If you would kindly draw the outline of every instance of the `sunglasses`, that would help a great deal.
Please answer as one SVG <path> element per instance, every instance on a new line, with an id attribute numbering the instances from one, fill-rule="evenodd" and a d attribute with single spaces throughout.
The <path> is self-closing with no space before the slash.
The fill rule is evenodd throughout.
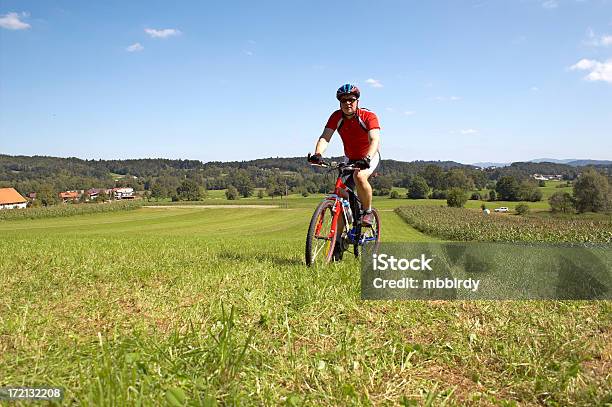
<path id="1" fill-rule="evenodd" d="M 347 99 L 343 99 L 342 98 L 341 103 L 352 104 L 356 102 L 358 100 L 355 98 L 345 98 Z"/>

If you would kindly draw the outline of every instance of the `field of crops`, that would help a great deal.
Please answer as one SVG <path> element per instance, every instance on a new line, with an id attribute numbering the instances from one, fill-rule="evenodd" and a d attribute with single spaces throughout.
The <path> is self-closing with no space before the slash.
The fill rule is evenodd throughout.
<path id="1" fill-rule="evenodd" d="M 434 207 L 412 207 L 400 207 L 395 211 L 409 224 L 424 233 L 446 239 L 464 241 L 499 241 L 512 242 L 525 241 L 548 242 L 579 242 L 612 243 L 612 218 L 604 219 L 582 219 L 577 216 L 571 218 L 531 217 L 525 217 L 509 214 L 496 214 L 484 215 L 482 211 L 462 208 Z"/>
<path id="2" fill-rule="evenodd" d="M 145 203 L 141 200 L 129 200 L 125 201 L 111 201 L 103 203 L 71 204 L 60 204 L 47 207 L 30 208 L 10 210 L 0 210 L 0 221 L 5 220 L 31 219 L 50 218 L 99 213 L 104 213 L 122 211 L 136 209 L 140 207 Z"/>
<path id="3" fill-rule="evenodd" d="M 612 322 L 610 302 L 528 301 L 524 302 L 362 301 L 359 294 L 359 263 L 347 255 L 344 262 L 320 269 L 309 269 L 302 263 L 305 234 L 315 198 L 296 199 L 288 209 L 222 208 L 141 208 L 136 210 L 0 223 L 0 385 L 57 385 L 66 388 L 66 404 L 95 405 L 299 405 L 558 405 L 596 405 L 611 401 Z M 394 200 L 374 201 L 381 210 L 384 241 L 420 241 L 433 239 L 412 229 L 389 207 Z"/>

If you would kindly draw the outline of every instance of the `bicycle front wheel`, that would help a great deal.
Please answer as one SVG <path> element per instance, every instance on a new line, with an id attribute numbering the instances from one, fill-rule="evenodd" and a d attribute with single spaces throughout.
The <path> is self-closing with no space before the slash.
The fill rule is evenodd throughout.
<path id="1" fill-rule="evenodd" d="M 310 223 L 306 240 L 306 244 L 305 257 L 307 266 L 311 266 L 315 264 L 327 264 L 332 258 L 337 237 L 337 232 L 332 230 L 332 226 L 334 214 L 333 210 L 335 203 L 334 201 L 323 201 L 318 206 L 313 215 Z"/>

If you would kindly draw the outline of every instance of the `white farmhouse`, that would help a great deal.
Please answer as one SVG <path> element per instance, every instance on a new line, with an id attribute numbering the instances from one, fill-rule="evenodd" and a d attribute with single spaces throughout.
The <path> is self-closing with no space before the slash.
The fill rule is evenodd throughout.
<path id="1" fill-rule="evenodd" d="M 133 192 L 134 194 L 134 192 L 133 188 L 129 187 L 125 187 L 121 188 L 113 188 L 112 191 L 114 195 L 115 199 L 133 199 L 134 197 Z"/>
<path id="2" fill-rule="evenodd" d="M 26 208 L 27 204 L 27 200 L 22 196 L 13 188 L 0 188 L 0 209 L 7 209 Z"/>

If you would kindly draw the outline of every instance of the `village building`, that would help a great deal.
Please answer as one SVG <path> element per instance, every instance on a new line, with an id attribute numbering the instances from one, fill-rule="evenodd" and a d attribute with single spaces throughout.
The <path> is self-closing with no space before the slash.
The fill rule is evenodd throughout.
<path id="1" fill-rule="evenodd" d="M 548 175 L 544 174 L 539 174 L 535 173 L 537 174 L 532 174 L 532 177 L 536 180 L 540 180 L 544 181 L 549 180 L 559 180 L 559 181 L 563 179 L 563 176 L 558 174 Z"/>
<path id="2" fill-rule="evenodd" d="M 79 192 L 77 191 L 64 191 L 66 192 L 61 192 L 60 191 L 59 196 L 63 203 L 66 203 L 70 201 L 75 202 L 79 199 Z"/>
<path id="3" fill-rule="evenodd" d="M 124 187 L 120 188 L 114 188 L 112 189 L 113 195 L 117 200 L 124 199 L 134 199 L 134 192 L 133 188 L 129 187 Z"/>
<path id="4" fill-rule="evenodd" d="M 18 192 L 13 188 L 0 188 L 0 209 L 9 209 L 26 208 L 27 204 L 27 200 Z"/>
<path id="5" fill-rule="evenodd" d="M 88 190 L 87 189 L 86 193 L 89 198 L 89 200 L 95 200 L 98 196 L 101 191 L 100 189 L 96 188 L 92 188 Z"/>

